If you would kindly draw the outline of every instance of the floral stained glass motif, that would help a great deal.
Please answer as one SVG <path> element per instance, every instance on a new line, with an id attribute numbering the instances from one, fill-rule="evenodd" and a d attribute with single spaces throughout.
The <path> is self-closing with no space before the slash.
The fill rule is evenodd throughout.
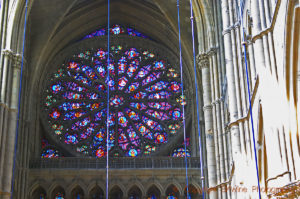
<path id="1" fill-rule="evenodd" d="M 61 153 L 56 149 L 50 145 L 47 139 L 43 138 L 41 141 L 42 152 L 41 153 L 41 158 L 56 158 L 61 157 Z"/>
<path id="2" fill-rule="evenodd" d="M 173 151 L 172 156 L 173 157 L 183 157 L 188 156 L 186 157 L 191 157 L 191 155 L 188 149 L 187 149 L 185 153 L 185 148 L 181 148 L 183 147 L 179 148 L 178 148 Z"/>
<path id="3" fill-rule="evenodd" d="M 182 103 L 185 98 L 181 97 L 180 76 L 169 76 L 170 71 L 175 74 L 177 70 L 169 65 L 167 61 L 158 59 L 156 55 L 147 50 L 132 48 L 126 48 L 122 46 L 111 46 L 111 62 L 107 64 L 107 51 L 102 48 L 87 51 L 74 55 L 70 61 L 66 62 L 52 75 L 45 92 L 43 106 L 46 119 L 46 125 L 52 136 L 60 141 L 74 154 L 80 154 L 88 156 L 103 157 L 107 156 L 107 138 L 109 151 L 115 156 L 124 156 L 133 157 L 154 154 L 160 146 L 169 142 L 178 132 L 181 127 L 182 119 Z M 110 31 L 114 34 L 122 34 L 127 31 L 120 26 L 114 25 Z M 44 157 L 57 157 L 58 152 L 49 150 L 45 152 Z M 109 106 L 109 117 L 107 117 L 107 102 Z M 101 35 L 98 31 L 95 35 Z M 109 88 L 109 99 L 107 97 Z M 107 126 L 110 127 L 107 133 Z"/>
<path id="4" fill-rule="evenodd" d="M 122 26 L 118 24 L 115 24 L 111 26 L 109 31 L 111 35 L 119 35 L 126 34 L 130 36 L 138 37 L 147 38 L 149 37 L 136 30 L 132 28 L 125 28 Z M 107 30 L 107 26 L 106 28 L 104 27 L 105 28 L 101 28 L 91 33 L 90 33 L 83 38 L 83 39 L 87 39 L 97 37 L 104 36 L 108 34 Z M 151 57 L 155 55 L 153 53 L 149 53 L 149 56 L 147 53 L 147 56 Z"/>
<path id="5" fill-rule="evenodd" d="M 43 151 L 41 157 L 44 158 L 54 158 L 61 157 L 59 151 L 51 148 L 44 150 Z"/>

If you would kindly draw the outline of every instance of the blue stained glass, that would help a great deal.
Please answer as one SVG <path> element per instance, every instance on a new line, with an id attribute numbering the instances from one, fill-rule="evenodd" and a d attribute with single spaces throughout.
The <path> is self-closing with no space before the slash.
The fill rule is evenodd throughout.
<path id="1" fill-rule="evenodd" d="M 127 32 L 128 35 L 132 36 L 145 38 L 149 38 L 149 37 L 136 30 L 132 28 L 126 28 L 126 32 L 125 30 L 122 26 L 118 24 L 114 24 L 114 26 L 113 24 L 111 29 L 110 27 L 110 33 L 114 35 L 126 34 L 125 33 Z M 87 35 L 82 38 L 84 39 L 88 39 L 96 37 L 99 37 L 107 35 L 107 28 L 102 28 L 97 30 L 93 32 L 92 32 Z"/>
<path id="2" fill-rule="evenodd" d="M 163 89 L 167 88 L 168 84 L 169 83 L 162 81 L 160 81 L 156 83 L 147 88 L 146 87 L 146 91 L 150 92 L 163 90 Z"/>
<path id="3" fill-rule="evenodd" d="M 42 158 L 56 158 L 61 157 L 59 152 L 58 151 L 58 150 L 50 148 L 51 149 L 47 149 L 42 152 L 41 157 Z"/>
<path id="4" fill-rule="evenodd" d="M 105 77 L 106 73 L 106 70 L 104 66 L 100 65 L 96 65 L 95 67 L 96 67 L 98 73 L 101 77 Z"/>
<path id="5" fill-rule="evenodd" d="M 127 75 L 130 77 L 134 76 L 133 75 L 137 70 L 139 65 L 139 61 L 137 60 L 133 60 L 130 64 L 127 71 Z"/>
<path id="6" fill-rule="evenodd" d="M 165 69 L 165 65 L 164 61 L 160 61 L 158 62 L 154 62 L 154 67 L 153 65 L 154 70 L 156 70 Z"/>
<path id="7" fill-rule="evenodd" d="M 151 108 L 162 110 L 169 110 L 172 106 L 167 102 L 152 102 L 148 103 L 148 106 Z"/>
<path id="8" fill-rule="evenodd" d="M 131 59 L 136 57 L 140 55 L 139 54 L 135 48 L 131 48 L 130 50 L 125 52 L 125 53 L 128 57 L 128 59 Z"/>
<path id="9" fill-rule="evenodd" d="M 146 77 L 142 82 L 142 84 L 143 86 L 148 84 L 154 81 L 159 78 L 160 78 L 161 74 L 160 72 L 153 72 L 153 73 Z"/>
<path id="10" fill-rule="evenodd" d="M 152 195 L 147 198 L 148 199 L 156 199 L 158 198 L 154 195 Z"/>
<path id="11" fill-rule="evenodd" d="M 126 93 L 130 93 L 133 92 L 139 88 L 139 82 L 135 82 L 129 85 L 127 91 L 126 89 Z"/>
<path id="12" fill-rule="evenodd" d="M 135 79 L 139 79 L 143 78 L 150 72 L 151 68 L 151 66 L 149 65 L 147 66 L 145 66 L 142 68 L 141 69 L 137 74 L 137 77 L 136 75 Z"/>
<path id="13" fill-rule="evenodd" d="M 143 103 L 130 103 L 130 106 L 136 109 L 140 110 L 144 110 L 148 107 Z"/>
<path id="14" fill-rule="evenodd" d="M 94 138 L 96 140 L 94 141 L 101 142 L 105 139 L 105 135 L 106 133 L 104 128 L 101 128 L 100 131 L 97 132 Z"/>
<path id="15" fill-rule="evenodd" d="M 127 108 L 126 107 L 125 111 L 129 117 L 130 119 L 135 120 L 139 120 L 139 115 L 134 111 Z"/>
<path id="16" fill-rule="evenodd" d="M 119 25 L 115 24 L 117 25 L 113 25 L 110 32 L 115 35 L 121 34 L 125 32 L 124 31 L 123 28 Z"/>
<path id="17" fill-rule="evenodd" d="M 68 144 L 74 144 L 78 143 L 77 135 L 76 134 L 72 135 L 71 135 L 67 133 L 65 136 L 65 143 Z"/>
<path id="18" fill-rule="evenodd" d="M 167 135 L 164 133 L 155 133 L 155 135 L 154 135 L 156 139 L 155 142 L 158 144 L 166 143 L 167 141 Z"/>
<path id="19" fill-rule="evenodd" d="M 148 95 L 144 92 L 138 92 L 132 96 L 129 97 L 132 99 L 143 99 Z"/>
<path id="20" fill-rule="evenodd" d="M 129 80 L 125 77 L 123 77 L 119 79 L 118 85 L 118 89 L 121 90 L 125 87 L 128 81 Z"/>
<path id="21" fill-rule="evenodd" d="M 65 199 L 64 196 L 65 195 L 61 193 L 57 193 L 55 197 L 55 199 Z"/>
<path id="22" fill-rule="evenodd" d="M 53 94 L 54 92 L 55 94 L 61 91 L 63 88 L 59 82 L 58 84 L 54 84 L 52 87 Z"/>
<path id="23" fill-rule="evenodd" d="M 151 99 L 167 99 L 172 95 L 170 93 L 165 91 L 161 91 L 161 92 L 150 94 L 148 98 Z"/>
<path id="24" fill-rule="evenodd" d="M 178 199 L 176 196 L 172 195 L 171 195 L 166 198 L 168 199 Z"/>
<path id="25" fill-rule="evenodd" d="M 169 119 L 169 118 L 166 113 L 154 110 L 149 109 L 149 110 L 146 111 L 147 114 L 153 117 L 161 120 L 165 120 Z"/>
<path id="26" fill-rule="evenodd" d="M 84 92 L 88 90 L 87 89 L 81 86 L 80 87 L 77 83 L 71 82 L 65 82 L 65 84 L 64 84 L 67 88 L 68 89 L 74 91 L 80 92 Z"/>
<path id="27" fill-rule="evenodd" d="M 128 152 L 128 156 L 131 157 L 135 157 L 139 154 L 139 150 L 135 149 L 130 149 Z"/>
<path id="28" fill-rule="evenodd" d="M 171 82 L 171 84 L 169 88 L 171 91 L 175 92 L 179 92 L 181 89 L 181 85 L 177 82 Z"/>
<path id="29" fill-rule="evenodd" d="M 173 151 L 172 156 L 173 157 L 183 157 L 188 156 L 186 157 L 191 157 L 189 150 L 187 148 L 187 150 L 185 153 L 185 148 L 181 147 L 182 148 L 178 148 Z"/>
<path id="30" fill-rule="evenodd" d="M 123 74 L 125 72 L 127 65 L 127 61 L 125 57 L 122 57 L 118 62 L 118 74 Z"/>
<path id="31" fill-rule="evenodd" d="M 126 117 L 124 116 L 123 112 L 119 112 L 118 115 L 118 124 L 123 127 L 125 127 L 123 128 L 127 127 L 128 121 Z"/>
<path id="32" fill-rule="evenodd" d="M 141 37 L 145 38 L 149 38 L 148 37 L 137 31 L 131 28 L 127 28 L 128 35 L 133 36 Z"/>
<path id="33" fill-rule="evenodd" d="M 170 114 L 174 120 L 177 120 L 181 118 L 181 112 L 179 108 L 177 108 L 172 111 L 170 111 Z"/>

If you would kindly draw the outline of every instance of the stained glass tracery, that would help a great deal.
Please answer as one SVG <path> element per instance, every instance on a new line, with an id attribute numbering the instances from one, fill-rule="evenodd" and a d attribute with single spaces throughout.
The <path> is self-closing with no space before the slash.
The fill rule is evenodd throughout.
<path id="1" fill-rule="evenodd" d="M 70 61 L 66 62 L 52 75 L 46 89 L 43 105 L 45 109 L 46 125 L 51 130 L 51 135 L 70 147 L 75 153 L 89 156 L 102 157 L 107 156 L 106 141 L 107 133 L 106 129 L 107 111 L 107 102 L 110 107 L 108 140 L 109 150 L 114 157 L 123 156 L 133 157 L 152 154 L 157 151 L 161 145 L 168 143 L 181 127 L 182 119 L 182 103 L 186 104 L 185 96 L 181 96 L 181 87 L 179 75 L 175 67 L 148 50 L 129 48 L 114 44 L 110 49 L 111 62 L 107 64 L 107 51 L 103 48 L 88 50 L 74 55 Z M 127 31 L 119 26 L 113 26 L 110 32 L 122 34 Z M 107 99 L 107 89 L 111 90 L 108 102 Z"/>
<path id="2" fill-rule="evenodd" d="M 42 143 L 42 149 L 41 158 L 55 158 L 62 157 L 61 153 L 54 147 L 50 145 L 47 139 L 42 139 L 41 145 Z"/>
<path id="3" fill-rule="evenodd" d="M 150 39 L 149 38 L 149 37 L 134 29 L 129 27 L 126 28 L 121 25 L 117 24 L 114 24 L 109 30 L 110 34 L 113 35 L 119 35 L 126 34 L 130 36 L 146 38 Z M 90 38 L 104 36 L 108 34 L 107 28 L 101 28 L 95 31 L 90 33 L 83 38 L 84 39 L 88 39 Z M 153 54 L 149 55 L 147 56 L 153 56 Z"/>
<path id="4" fill-rule="evenodd" d="M 189 149 L 185 150 L 185 149 L 184 147 L 180 147 L 180 148 L 175 149 L 172 154 L 172 157 L 186 157 L 184 156 L 188 157 L 192 157 L 191 156 Z"/>

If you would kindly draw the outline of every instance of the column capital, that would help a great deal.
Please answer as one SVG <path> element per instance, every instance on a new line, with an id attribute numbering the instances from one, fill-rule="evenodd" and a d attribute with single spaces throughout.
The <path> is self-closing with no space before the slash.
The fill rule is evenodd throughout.
<path id="1" fill-rule="evenodd" d="M 8 49 L 3 49 L 2 51 L 2 55 L 7 56 L 7 57 L 12 58 L 14 56 L 14 52 L 12 50 Z"/>
<path id="2" fill-rule="evenodd" d="M 13 67 L 16 69 L 21 69 L 22 57 L 22 55 L 18 54 L 14 54 L 13 59 L 14 62 Z"/>
<path id="3" fill-rule="evenodd" d="M 203 54 L 199 54 L 197 57 L 197 59 L 198 67 L 201 69 L 210 67 L 209 66 L 209 57 L 208 53 L 201 53 Z"/>

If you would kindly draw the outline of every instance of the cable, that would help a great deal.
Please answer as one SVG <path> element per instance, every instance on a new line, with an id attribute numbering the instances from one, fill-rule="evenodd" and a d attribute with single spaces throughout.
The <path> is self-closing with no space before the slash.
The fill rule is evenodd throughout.
<path id="1" fill-rule="evenodd" d="M 187 156 L 187 152 L 186 131 L 186 127 L 185 112 L 184 93 L 183 76 L 182 58 L 182 53 L 181 40 L 181 36 L 180 19 L 179 0 L 177 0 L 177 5 L 178 23 L 178 31 L 179 49 L 180 66 L 181 82 L 181 99 L 183 114 L 183 123 L 184 139 L 185 157 L 185 166 L 186 184 L 187 188 L 186 189 L 187 195 L 187 199 L 189 198 L 189 191 L 188 184 L 189 186 L 188 177 L 188 173 Z"/>
<path id="2" fill-rule="evenodd" d="M 109 115 L 109 104 L 110 86 L 110 67 L 109 69 L 110 61 L 110 0 L 108 0 L 108 18 L 107 39 L 107 69 L 108 73 L 107 78 L 107 125 L 106 148 L 106 199 L 108 199 L 109 183 L 109 124 L 110 120 Z"/>
<path id="3" fill-rule="evenodd" d="M 204 199 L 205 197 L 204 178 L 203 174 L 204 174 L 203 170 L 203 166 L 202 147 L 201 130 L 200 123 L 199 106 L 198 87 L 197 82 L 198 84 L 197 75 L 196 64 L 195 45 L 194 25 L 193 8 L 192 0 L 190 0 L 190 10 L 191 18 L 190 16 L 191 22 L 192 34 L 193 52 L 194 73 L 196 95 L 197 113 L 197 117 L 198 133 L 199 139 L 198 137 L 199 143 L 199 149 L 200 163 L 201 175 L 202 193 L 202 198 Z"/>
<path id="4" fill-rule="evenodd" d="M 27 18 L 28 0 L 26 0 L 25 6 L 24 23 L 23 37 L 22 52 L 22 57 L 21 66 L 19 86 L 18 103 L 17 123 L 16 126 L 16 134 L 14 150 L 13 167 L 12 179 L 11 192 L 11 199 L 13 198 L 14 182 L 15 173 L 16 159 L 17 150 L 18 140 L 19 125 L 20 115 L 21 98 L 22 84 L 22 80 L 23 72 L 24 60 L 25 42 L 26 32 Z"/>
<path id="5" fill-rule="evenodd" d="M 249 104 L 250 114 L 252 130 L 252 137 L 254 146 L 254 150 L 256 166 L 256 171 L 258 188 L 259 198 L 261 199 L 261 192 L 259 178 L 258 165 L 256 149 L 256 143 L 254 130 L 253 119 L 252 109 L 251 98 L 250 88 L 248 70 L 248 64 L 246 52 L 246 48 L 245 35 L 243 23 L 241 10 L 237 8 L 235 9 L 239 10 L 239 21 L 241 22 L 243 42 L 242 44 L 244 49 L 244 54 L 246 73 L 247 81 L 247 85 Z M 236 6 L 238 6 L 238 4 L 236 1 Z M 241 9 L 241 6 L 240 7 Z"/>

